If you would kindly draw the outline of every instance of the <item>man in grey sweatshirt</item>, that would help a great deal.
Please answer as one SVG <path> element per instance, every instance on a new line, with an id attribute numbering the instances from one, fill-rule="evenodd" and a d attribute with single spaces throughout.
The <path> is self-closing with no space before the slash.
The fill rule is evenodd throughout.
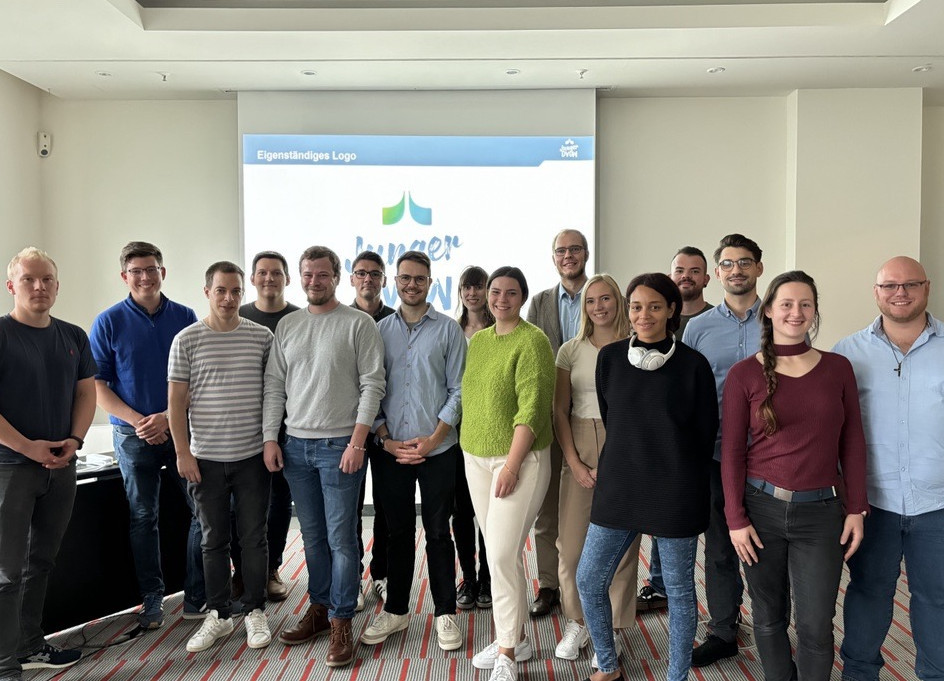
<path id="1" fill-rule="evenodd" d="M 284 317 L 278 326 L 265 377 L 263 437 L 266 464 L 270 471 L 283 470 L 292 492 L 304 542 L 308 572 L 309 608 L 297 626 L 281 631 L 280 640 L 287 645 L 300 644 L 330 629 L 331 637 L 325 664 L 340 667 L 353 661 L 353 639 L 351 628 L 358 593 L 360 565 L 356 535 L 358 494 L 365 471 L 366 440 L 385 390 L 383 341 L 371 316 L 340 304 L 335 294 L 340 276 L 340 260 L 331 249 L 315 246 L 306 250 L 300 258 L 300 277 L 309 305 Z M 285 413 L 286 438 L 284 449 L 278 446 L 278 430 Z"/>

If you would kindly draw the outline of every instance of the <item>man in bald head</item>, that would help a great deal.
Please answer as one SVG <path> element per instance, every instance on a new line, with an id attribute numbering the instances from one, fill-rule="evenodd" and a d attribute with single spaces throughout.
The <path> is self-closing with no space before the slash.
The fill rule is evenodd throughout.
<path id="1" fill-rule="evenodd" d="M 865 520 L 865 539 L 856 554 L 848 561 L 851 579 L 844 602 L 845 636 L 840 652 L 844 663 L 843 681 L 878 681 L 884 660 L 880 652 L 891 622 L 902 557 L 906 561 L 911 598 L 909 607 L 916 652 L 915 675 L 923 681 L 944 679 L 944 647 L 939 644 L 944 625 L 944 467 L 944 324 L 926 311 L 931 284 L 921 263 L 902 255 L 886 262 L 878 273 L 873 289 L 880 315 L 868 327 L 840 341 L 833 349 L 853 362 L 868 445 L 868 495 L 871 508 Z"/>

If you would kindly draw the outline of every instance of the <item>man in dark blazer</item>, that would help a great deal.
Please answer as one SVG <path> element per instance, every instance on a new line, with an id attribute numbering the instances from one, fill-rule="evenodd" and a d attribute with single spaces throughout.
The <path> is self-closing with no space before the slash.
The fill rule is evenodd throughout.
<path id="1" fill-rule="evenodd" d="M 552 259 L 560 277 L 560 283 L 533 296 L 526 319 L 542 329 L 548 337 L 555 355 L 562 344 L 577 335 L 581 316 L 581 290 L 587 280 L 586 269 L 589 253 L 586 237 L 579 230 L 565 229 L 556 235 L 552 244 Z M 539 578 L 539 591 L 529 610 L 532 616 L 544 616 L 559 602 L 558 553 L 556 544 L 558 532 L 559 487 L 562 463 L 562 451 L 555 438 L 551 448 L 552 469 L 551 482 L 535 523 L 535 541 Z"/>

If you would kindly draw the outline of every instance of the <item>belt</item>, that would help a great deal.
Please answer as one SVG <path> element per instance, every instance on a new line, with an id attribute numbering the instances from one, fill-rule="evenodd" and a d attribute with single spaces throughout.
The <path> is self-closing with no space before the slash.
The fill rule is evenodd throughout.
<path id="1" fill-rule="evenodd" d="M 835 487 L 826 487 L 812 490 L 800 491 L 793 491 L 778 487 L 764 480 L 752 478 L 747 478 L 747 483 L 759 490 L 781 501 L 796 503 L 801 503 L 832 499 L 837 497 L 837 492 Z"/>

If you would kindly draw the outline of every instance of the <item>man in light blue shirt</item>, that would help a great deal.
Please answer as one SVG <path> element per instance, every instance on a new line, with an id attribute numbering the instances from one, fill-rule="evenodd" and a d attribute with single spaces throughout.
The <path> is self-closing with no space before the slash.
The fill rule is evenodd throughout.
<path id="1" fill-rule="evenodd" d="M 449 521 L 454 506 L 456 465 L 462 465 L 456 430 L 461 414 L 461 383 L 467 344 L 458 322 L 434 310 L 427 302 L 431 279 L 430 259 L 423 252 L 407 251 L 397 261 L 396 285 L 401 304 L 396 313 L 384 319 L 377 325 L 384 342 L 387 387 L 375 428 L 377 441 L 386 454 L 377 457 L 376 477 L 384 482 L 376 488 L 387 516 L 388 546 L 387 590 L 383 610 L 362 633 L 361 642 L 370 645 L 381 643 L 394 633 L 409 627 L 409 600 L 415 564 L 415 492 L 417 481 L 420 488 L 430 590 L 434 602 L 437 640 L 442 650 L 460 649 L 464 640 L 456 619 L 455 556 Z"/>
<path id="2" fill-rule="evenodd" d="M 762 251 L 756 242 L 740 234 L 730 234 L 723 238 L 714 254 L 715 272 L 725 292 L 724 299 L 718 306 L 691 320 L 684 329 L 683 342 L 704 355 L 709 361 L 716 381 L 719 414 L 722 393 L 727 374 L 735 363 L 759 352 L 761 327 L 758 321 L 760 302 L 756 289 L 758 278 L 763 274 Z M 701 667 L 738 654 L 737 637 L 743 591 L 739 560 L 731 542 L 724 512 L 724 497 L 721 479 L 721 431 L 720 424 L 710 471 L 711 503 L 709 527 L 705 534 L 706 595 L 709 614 L 708 637 L 693 650 L 692 666 Z"/>
<path id="3" fill-rule="evenodd" d="M 924 267 L 909 257 L 897 257 L 887 261 L 877 275 L 874 292 L 880 314 L 870 326 L 838 342 L 834 350 L 851 360 L 856 374 L 868 448 L 868 495 L 871 508 L 865 523 L 865 539 L 849 562 L 851 580 L 844 601 L 845 636 L 840 653 L 844 663 L 843 680 L 877 681 L 884 661 L 880 651 L 890 626 L 902 557 L 907 562 L 912 631 L 916 647 L 915 675 L 923 681 L 944 679 L 944 646 L 940 645 L 944 624 L 944 416 L 944 324 L 926 312 L 930 286 Z"/>

